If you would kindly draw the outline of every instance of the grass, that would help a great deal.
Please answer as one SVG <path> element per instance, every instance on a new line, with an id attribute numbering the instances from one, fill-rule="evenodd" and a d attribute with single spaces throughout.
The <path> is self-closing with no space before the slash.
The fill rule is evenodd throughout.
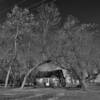
<path id="1" fill-rule="evenodd" d="M 25 88 L 21 90 L 19 89 L 2 89 L 4 88 L 0 89 L 0 100 L 100 100 L 100 90 L 91 90 L 87 91 L 77 90 L 71 90 L 63 89 L 57 88 L 59 89 L 44 88 L 37 89 L 29 88 Z"/>

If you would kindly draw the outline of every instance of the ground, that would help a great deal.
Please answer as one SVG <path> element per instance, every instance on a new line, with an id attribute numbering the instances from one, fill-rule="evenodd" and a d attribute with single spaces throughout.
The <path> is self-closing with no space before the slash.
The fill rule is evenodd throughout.
<path id="1" fill-rule="evenodd" d="M 87 91 L 79 90 L 75 90 L 61 89 L 57 88 L 59 89 L 45 88 L 36 89 L 30 88 L 25 88 L 21 90 L 19 89 L 2 89 L 1 87 L 0 92 L 0 100 L 100 100 L 100 90 L 91 90 Z"/>

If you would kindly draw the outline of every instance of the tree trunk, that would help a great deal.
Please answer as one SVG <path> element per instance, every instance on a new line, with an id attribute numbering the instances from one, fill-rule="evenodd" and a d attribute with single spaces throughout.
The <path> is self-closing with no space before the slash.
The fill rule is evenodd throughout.
<path id="1" fill-rule="evenodd" d="M 77 77 L 80 83 L 81 87 L 83 90 L 87 90 L 88 85 L 87 85 L 86 81 L 85 72 L 84 70 L 79 76 L 73 67 L 71 67 L 71 69 L 73 72 Z"/>
<path id="2" fill-rule="evenodd" d="M 11 65 L 8 70 L 7 75 L 5 81 L 5 86 L 4 87 L 6 88 L 8 84 L 10 74 L 11 70 Z"/>
<path id="3" fill-rule="evenodd" d="M 87 90 L 88 85 L 86 81 L 86 79 L 85 72 L 83 71 L 81 76 L 80 79 L 81 88 L 85 91 Z"/>
<path id="4" fill-rule="evenodd" d="M 23 89 L 28 76 L 29 76 L 31 72 L 37 68 L 37 67 L 41 65 L 42 64 L 37 64 L 36 66 L 30 69 L 27 73 L 24 78 L 21 86 L 20 89 Z"/>
<path id="5" fill-rule="evenodd" d="M 87 84 L 85 80 L 86 79 L 82 79 L 81 83 L 82 82 L 81 86 L 82 84 L 82 89 L 85 90 L 87 90 Z"/>

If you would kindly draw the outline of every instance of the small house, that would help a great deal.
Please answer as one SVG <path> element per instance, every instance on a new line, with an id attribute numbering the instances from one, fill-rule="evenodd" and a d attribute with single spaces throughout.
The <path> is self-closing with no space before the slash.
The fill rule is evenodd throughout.
<path id="1" fill-rule="evenodd" d="M 36 76 L 36 81 L 38 84 L 39 85 L 45 87 L 57 87 L 61 86 L 62 82 L 61 80 L 63 79 L 64 80 L 63 74 L 61 70 L 56 70 L 52 71 L 45 71 L 47 72 L 43 71 L 45 72 L 41 71 L 43 72 L 39 71 Z"/>
<path id="2" fill-rule="evenodd" d="M 36 69 L 37 71 L 36 76 L 35 74 L 35 79 L 36 85 L 40 86 L 41 87 L 70 87 L 74 85 L 74 86 L 79 84 L 79 82 L 78 78 L 75 77 L 75 73 L 74 75 L 72 74 L 73 72 L 64 68 L 61 67 L 50 62 L 49 63 L 45 63 L 41 65 Z"/>

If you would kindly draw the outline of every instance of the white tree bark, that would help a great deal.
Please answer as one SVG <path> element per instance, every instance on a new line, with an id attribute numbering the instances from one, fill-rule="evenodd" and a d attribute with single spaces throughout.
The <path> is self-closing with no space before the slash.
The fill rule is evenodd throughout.
<path id="1" fill-rule="evenodd" d="M 28 77 L 31 73 L 33 71 L 39 66 L 43 63 L 40 63 L 38 64 L 34 67 L 29 70 L 25 76 L 21 86 L 20 89 L 23 89 L 25 84 Z"/>
<path id="2" fill-rule="evenodd" d="M 11 70 L 11 66 L 10 66 L 7 73 L 5 81 L 5 86 L 3 87 L 7 88 L 9 79 L 10 74 Z"/>

